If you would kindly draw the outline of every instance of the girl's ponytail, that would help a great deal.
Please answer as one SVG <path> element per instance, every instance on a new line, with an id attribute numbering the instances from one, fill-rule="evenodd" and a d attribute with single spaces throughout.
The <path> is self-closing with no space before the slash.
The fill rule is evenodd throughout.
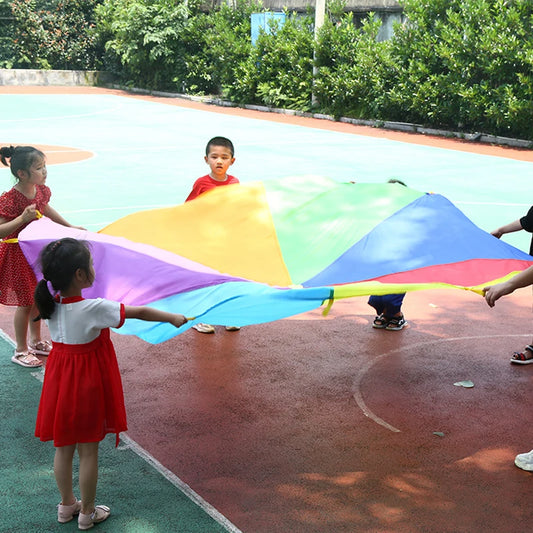
<path id="1" fill-rule="evenodd" d="M 43 279 L 38 282 L 34 294 L 35 303 L 39 311 L 39 316 L 34 319 L 35 322 L 41 319 L 49 319 L 54 311 L 55 307 L 55 303 L 54 298 L 48 289 L 48 285 L 47 280 Z"/>
<path id="2" fill-rule="evenodd" d="M 43 279 L 38 283 L 34 293 L 34 300 L 40 314 L 35 320 L 44 319 L 49 319 L 55 310 L 55 300 L 48 287 L 49 282 L 54 291 L 61 292 L 69 288 L 78 269 L 83 270 L 91 283 L 94 279 L 94 272 L 91 265 L 91 255 L 87 243 L 69 237 L 49 242 L 46 247 L 42 249 L 39 258 Z"/>
<path id="3" fill-rule="evenodd" d="M 4 166 L 9 166 L 9 164 L 6 160 L 12 157 L 14 151 L 14 147 L 12 146 L 7 146 L 5 147 L 0 147 L 0 160 Z"/>
<path id="4" fill-rule="evenodd" d="M 45 160 L 45 154 L 40 150 L 31 146 L 15 146 L 17 147 L 11 146 L 0 147 L 0 161 L 4 166 L 9 166 L 14 177 L 18 180 L 20 179 L 19 171 L 22 170 L 28 172 L 34 162 L 41 159 Z M 9 164 L 7 161 L 9 159 Z"/>

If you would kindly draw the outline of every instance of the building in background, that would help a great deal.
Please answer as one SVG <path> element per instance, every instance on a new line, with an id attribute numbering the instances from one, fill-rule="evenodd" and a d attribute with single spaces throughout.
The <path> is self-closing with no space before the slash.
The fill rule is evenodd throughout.
<path id="1" fill-rule="evenodd" d="M 393 32 L 393 23 L 403 21 L 403 10 L 399 3 L 395 0 L 346 0 L 345 11 L 350 11 L 354 13 L 354 18 L 356 22 L 363 19 L 371 12 L 375 13 L 382 21 L 382 26 L 377 40 L 385 40 L 391 37 Z M 282 12 L 285 10 L 292 12 L 305 13 L 310 8 L 314 8 L 315 4 L 315 0 L 262 0 L 262 4 L 264 8 L 273 12 Z M 207 7 L 211 2 L 211 6 L 223 3 L 230 3 L 235 0 L 209 0 L 205 4 Z"/>

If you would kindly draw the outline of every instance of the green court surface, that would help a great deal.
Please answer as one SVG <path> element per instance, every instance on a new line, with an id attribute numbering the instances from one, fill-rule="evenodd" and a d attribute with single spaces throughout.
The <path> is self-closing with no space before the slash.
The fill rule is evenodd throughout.
<path id="1" fill-rule="evenodd" d="M 208 168 L 203 160 L 205 144 L 213 135 L 223 135 L 233 139 L 236 161 L 230 172 L 244 182 L 295 175 L 322 175 L 340 181 L 382 182 L 393 177 L 401 179 L 414 189 L 444 194 L 487 232 L 522 215 L 531 204 L 530 191 L 533 178 L 533 163 L 511 159 L 392 140 L 218 113 L 166 104 L 159 101 L 135 99 L 115 94 L 1 94 L 2 114 L 0 118 L 0 143 L 57 145 L 91 151 L 95 156 L 80 162 L 49 166 L 48 183 L 53 193 L 52 205 L 71 222 L 94 231 L 129 213 L 143 209 L 182 203 L 196 178 L 207 173 Z M 506 236 L 507 241 L 525 249 L 528 237 L 522 233 Z M 9 188 L 12 183 L 8 169 L 0 168 L 1 191 Z"/>
<path id="2" fill-rule="evenodd" d="M 115 94 L 1 94 L 0 144 L 37 144 L 70 147 L 92 152 L 94 157 L 77 162 L 49 166 L 47 183 L 52 191 L 51 205 L 71 223 L 96 231 L 119 218 L 135 211 L 183 203 L 195 179 L 208 171 L 203 159 L 206 141 L 214 135 L 231 137 L 236 147 L 236 162 L 230 172 L 244 182 L 298 175 L 323 175 L 339 181 L 382 182 L 395 177 L 414 189 L 444 194 L 487 232 L 524 215 L 532 203 L 533 163 L 500 157 L 275 122 L 181 107 L 153 101 L 129 98 Z M 33 437 L 42 373 L 14 365 L 10 361 L 13 348 L 8 338 L 0 339 L 1 470 L 0 489 L 0 533 L 26 533 L 77 530 L 77 521 L 61 526 L 56 522 L 57 491 L 52 473 L 53 446 Z M 113 508 L 110 520 L 96 528 L 100 532 L 198 532 L 239 531 L 126 437 L 115 450 L 113 436 L 102 442 L 98 501 Z M 523 250 L 528 250 L 530 235 L 522 231 L 503 238 Z M 8 190 L 14 184 L 8 169 L 0 167 L 0 190 Z"/>
<path id="3" fill-rule="evenodd" d="M 41 389 L 42 370 L 24 369 L 10 362 L 14 346 L 5 338 L 0 338 L 0 403 L 2 410 L 0 421 L 1 474 L 0 481 L 0 533 L 34 533 L 78 531 L 77 520 L 64 524 L 57 523 L 58 493 L 53 474 L 53 443 L 43 443 L 33 436 L 35 420 Z M 100 446 L 100 463 L 97 502 L 108 505 L 112 512 L 109 519 L 94 530 L 103 533 L 166 533 L 177 531 L 188 533 L 210 533 L 238 531 L 209 505 L 200 499 L 143 451 L 138 449 L 126 436 L 115 449 L 114 436 L 108 436 Z"/>

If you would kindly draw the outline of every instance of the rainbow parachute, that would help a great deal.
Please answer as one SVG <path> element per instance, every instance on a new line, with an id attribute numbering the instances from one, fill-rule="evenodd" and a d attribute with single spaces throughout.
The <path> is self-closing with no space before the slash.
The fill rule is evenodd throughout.
<path id="1" fill-rule="evenodd" d="M 191 202 L 174 207 L 140 212 L 124 217 L 95 234 L 63 227 L 45 219 L 30 224 L 20 235 L 20 244 L 31 265 L 48 241 L 67 236 L 89 240 L 91 244 L 97 278 L 93 287 L 83 294 L 87 297 L 98 296 L 121 301 L 129 305 L 150 305 L 196 318 L 178 330 L 168 325 L 130 320 L 120 331 L 156 343 L 168 339 L 197 322 L 243 326 L 275 320 L 311 310 L 339 298 L 447 287 L 480 291 L 484 286 L 508 277 L 533 265 L 533 257 L 493 237 L 476 226 L 448 200 L 440 195 L 423 193 L 397 184 L 339 183 L 322 177 L 305 176 L 216 188 Z"/>

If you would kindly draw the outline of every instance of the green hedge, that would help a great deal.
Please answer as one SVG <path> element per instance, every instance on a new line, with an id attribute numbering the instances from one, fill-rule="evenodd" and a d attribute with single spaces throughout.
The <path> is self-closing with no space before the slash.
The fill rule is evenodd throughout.
<path id="1" fill-rule="evenodd" d="M 99 68 L 113 71 L 125 85 L 166 91 L 223 96 L 236 102 L 329 113 L 337 116 L 418 123 L 430 127 L 479 132 L 533 140 L 533 2 L 529 0 L 401 0 L 406 21 L 395 26 L 393 39 L 381 42 L 376 39 L 381 21 L 371 13 L 362 23 L 343 10 L 342 0 L 330 0 L 327 18 L 315 41 L 312 12 L 302 15 L 287 13 L 285 24 L 275 23 L 261 33 L 254 47 L 250 40 L 250 15 L 263 9 L 255 0 L 238 0 L 234 8 L 226 4 L 204 12 L 206 2 L 178 0 L 0 0 L 0 11 L 5 14 L 8 4 L 12 22 L 0 24 L 0 64 L 5 67 L 52 68 Z"/>
<path id="2" fill-rule="evenodd" d="M 0 58 L 0 63 L 3 68 L 14 68 L 63 69 L 80 70 L 91 69 L 99 66 L 99 59 L 102 55 L 102 49 L 99 44 L 94 22 L 94 10 L 99 0 L 59 0 L 55 1 L 13 0 L 9 2 L 1 1 L 0 12 L 4 17 L 4 24 L 0 25 L 1 38 L 11 38 L 11 44 L 8 48 L 4 43 L 3 54 L 9 49 L 9 54 Z"/>
<path id="3" fill-rule="evenodd" d="M 405 9 L 409 22 L 396 28 L 391 45 L 392 60 L 397 66 L 397 82 L 388 92 L 381 109 L 382 117 L 482 131 L 498 134 L 533 139 L 533 3 L 529 0 L 404 0 Z"/>
<path id="4" fill-rule="evenodd" d="M 313 44 L 312 19 L 308 16 L 302 17 L 289 17 L 283 25 L 278 21 L 272 21 L 267 31 L 261 31 L 255 46 L 251 48 L 249 56 L 237 63 L 234 69 L 234 78 L 225 87 L 224 95 L 234 101 L 241 103 L 256 103 L 279 108 L 306 110 L 310 108 L 313 73 Z"/>
<path id="5" fill-rule="evenodd" d="M 380 20 L 372 15 L 361 23 L 361 27 L 356 27 L 350 12 L 335 23 L 325 24 L 320 31 L 316 48 L 316 61 L 318 72 L 315 83 L 315 95 L 322 109 L 326 112 L 339 116 L 346 116 L 367 119 L 376 119 L 383 118 L 381 111 L 387 94 L 395 85 L 398 74 L 398 70 L 392 58 L 391 41 L 377 42 L 376 38 L 381 25 Z"/>

